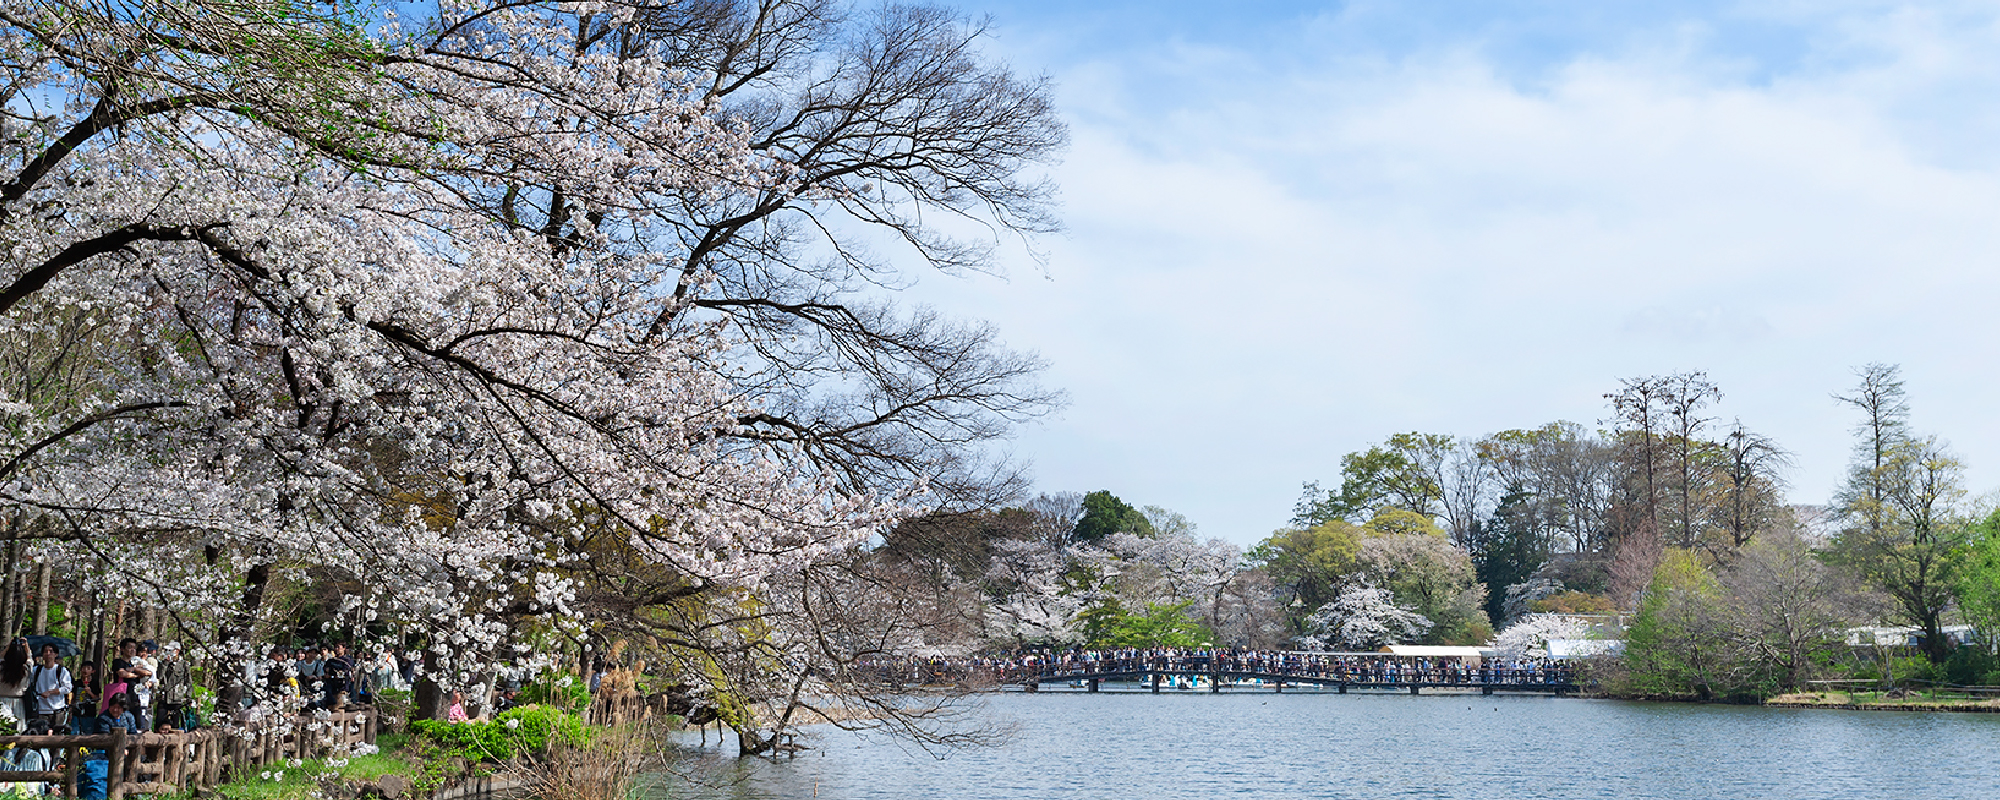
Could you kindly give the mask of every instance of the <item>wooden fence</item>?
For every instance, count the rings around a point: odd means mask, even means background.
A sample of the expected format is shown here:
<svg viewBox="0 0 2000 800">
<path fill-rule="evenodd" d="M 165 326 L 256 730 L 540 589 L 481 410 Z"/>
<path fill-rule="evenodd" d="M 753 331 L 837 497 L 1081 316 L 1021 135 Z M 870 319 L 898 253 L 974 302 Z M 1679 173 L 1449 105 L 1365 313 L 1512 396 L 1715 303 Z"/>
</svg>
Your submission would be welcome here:
<svg viewBox="0 0 2000 800">
<path fill-rule="evenodd" d="M 354 711 L 334 713 L 322 719 L 312 714 L 262 720 L 248 725 L 185 732 L 133 734 L 118 729 L 107 735 L 79 736 L 0 736 L 0 744 L 61 754 L 64 770 L 0 772 L 0 782 L 56 782 L 63 797 L 76 797 L 78 776 L 89 751 L 102 751 L 107 759 L 106 792 L 108 800 L 123 800 L 129 794 L 172 794 L 191 788 L 211 788 L 230 779 L 236 773 L 264 767 L 281 767 L 293 759 L 311 759 L 347 753 L 355 743 L 374 744 L 378 725 L 374 708 L 362 707 Z"/>
</svg>

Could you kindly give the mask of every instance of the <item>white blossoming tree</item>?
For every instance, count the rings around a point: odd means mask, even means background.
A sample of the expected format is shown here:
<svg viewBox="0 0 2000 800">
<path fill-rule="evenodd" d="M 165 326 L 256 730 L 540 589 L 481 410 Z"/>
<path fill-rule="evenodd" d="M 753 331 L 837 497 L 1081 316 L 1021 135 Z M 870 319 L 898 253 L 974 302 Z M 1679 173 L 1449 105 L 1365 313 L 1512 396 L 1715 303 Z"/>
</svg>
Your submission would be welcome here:
<svg viewBox="0 0 2000 800">
<path fill-rule="evenodd" d="M 1044 540 L 1003 540 L 995 544 L 996 553 L 986 578 L 987 583 L 1000 588 L 1001 595 L 986 605 L 987 636 L 994 641 L 1013 645 L 1034 644 L 1072 645 L 1083 642 L 1083 632 L 1079 616 L 1095 596 L 1077 591 L 1065 581 L 1071 561 L 1064 551 Z"/>
<path fill-rule="evenodd" d="M 1495 641 L 1495 649 L 1518 658 L 1533 650 L 1546 647 L 1547 642 L 1552 639 L 1583 639 L 1590 629 L 1590 622 L 1585 619 L 1567 615 L 1548 613 L 1533 613 L 1500 632 Z"/>
<path fill-rule="evenodd" d="M 1420 637 L 1433 627 L 1432 622 L 1420 614 L 1396 604 L 1390 592 L 1364 583 L 1357 583 L 1344 589 L 1330 602 L 1319 608 L 1306 619 L 1308 633 L 1299 638 L 1302 645 L 1314 648 L 1357 651 L 1370 650 Z"/>
<path fill-rule="evenodd" d="M 837 303 L 828 282 L 785 267 L 814 261 L 793 225 L 832 229 L 832 215 L 886 225 L 947 266 L 974 266 L 977 255 L 895 214 L 910 203 L 990 211 L 1004 227 L 1037 230 L 1036 197 L 1008 176 L 1061 139 L 1045 108 L 1015 108 L 1034 139 L 1003 153 L 965 143 L 943 163 L 890 164 L 871 173 L 853 141 L 901 147 L 879 129 L 955 108 L 889 103 L 864 130 L 832 130 L 812 97 L 855 82 L 848 72 L 804 83 L 794 117 L 751 91 L 867 52 L 826 60 L 819 45 L 839 32 L 821 4 L 767 4 L 792 14 L 753 47 L 707 48 L 754 8 L 713 5 L 709 28 L 677 35 L 671 4 L 442 1 L 411 26 L 295 0 L 30 0 L 0 8 L 0 56 L 6 71 L 0 142 L 0 510 L 15 539 L 38 541 L 45 557 L 100 569 L 193 628 L 218 622 L 240 658 L 273 574 L 353 588 L 343 612 L 358 624 L 391 620 L 427 633 L 430 674 L 446 685 L 475 683 L 494 660 L 515 657 L 525 617 L 549 632 L 587 638 L 592 621 L 691 598 L 806 597 L 804 571 L 829 565 L 906 512 L 933 475 L 956 496 L 976 494 L 978 466 L 963 450 L 1047 402 L 1015 387 L 1035 364 L 992 349 L 989 331 Z M 963 53 L 931 93 L 968 107 L 1040 100 Z M 907 12 L 882 45 L 935 49 L 973 36 L 947 17 Z M 659 594 L 586 608 L 578 587 L 614 568 L 646 571 Z M 841 170 L 828 151 L 863 164 Z"/>
</svg>

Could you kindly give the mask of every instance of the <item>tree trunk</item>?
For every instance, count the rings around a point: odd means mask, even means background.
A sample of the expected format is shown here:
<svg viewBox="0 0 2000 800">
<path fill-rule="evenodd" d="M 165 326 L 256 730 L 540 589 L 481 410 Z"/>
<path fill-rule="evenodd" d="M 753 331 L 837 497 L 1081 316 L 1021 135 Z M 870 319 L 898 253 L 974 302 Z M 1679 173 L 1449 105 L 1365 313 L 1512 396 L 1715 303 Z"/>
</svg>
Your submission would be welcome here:
<svg viewBox="0 0 2000 800">
<path fill-rule="evenodd" d="M 221 631 L 216 651 L 219 658 L 227 658 L 229 651 L 227 646 L 236 641 L 248 639 L 255 632 L 255 623 L 269 582 L 270 564 L 260 563 L 252 566 L 247 574 L 242 606 L 235 615 L 231 625 Z M 218 693 L 217 709 L 220 714 L 224 708 L 231 714 L 240 708 L 243 696 L 248 689 L 243 683 L 244 679 L 241 668 L 232 667 L 222 671 L 227 673 L 223 687 Z M 212 548 L 206 554 L 210 564 L 216 563 L 220 553 Z M 252 647 L 246 656 L 254 659 L 258 655 Z"/>
<path fill-rule="evenodd" d="M 436 657 L 427 646 L 423 651 L 423 670 L 413 688 L 415 707 L 412 718 L 433 720 L 442 719 L 448 709 L 442 689 L 431 677 L 436 666 Z"/>
<path fill-rule="evenodd" d="M 51 565 L 45 557 L 37 566 L 36 593 L 36 609 L 34 630 L 37 635 L 46 635 L 48 631 L 50 606 L 49 597 L 51 585 Z"/>
<path fill-rule="evenodd" d="M 1923 650 L 1931 664 L 1941 664 L 1948 659 L 1952 646 L 1950 641 L 1943 631 L 1940 615 L 1934 613 L 1926 616 L 1921 627 L 1925 639 Z"/>
<path fill-rule="evenodd" d="M 71 631 L 74 641 L 85 658 L 89 658 L 89 643 L 93 630 L 92 624 L 95 606 L 93 592 L 79 585 L 79 595 L 73 599 L 74 607 L 65 615 L 73 622 Z"/>
<path fill-rule="evenodd" d="M 10 642 L 19 628 L 17 609 L 19 583 L 16 573 L 18 550 L 17 530 L 10 527 L 8 540 L 4 555 L 4 564 L 0 564 L 0 632 Z"/>
<path fill-rule="evenodd" d="M 94 594 L 94 621 L 89 649 L 91 659 L 98 665 L 99 675 L 109 675 L 109 665 L 105 658 L 106 627 L 109 617 L 110 602 L 99 594 Z"/>
</svg>

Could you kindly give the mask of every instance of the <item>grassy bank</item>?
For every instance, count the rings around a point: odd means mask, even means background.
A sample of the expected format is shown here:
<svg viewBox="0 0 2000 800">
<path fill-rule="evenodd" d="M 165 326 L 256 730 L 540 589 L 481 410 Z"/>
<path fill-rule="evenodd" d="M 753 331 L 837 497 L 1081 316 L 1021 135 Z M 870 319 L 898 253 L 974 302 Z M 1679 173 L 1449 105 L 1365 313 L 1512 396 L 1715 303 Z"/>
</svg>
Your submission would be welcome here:
<svg viewBox="0 0 2000 800">
<path fill-rule="evenodd" d="M 201 796 L 226 800 L 343 800 L 384 795 L 401 800 L 418 800 L 465 779 L 503 773 L 530 786 L 534 796 L 546 800 L 615 800 L 623 795 L 629 781 L 659 760 L 667 744 L 657 733 L 678 725 L 678 717 L 607 728 L 584 727 L 578 715 L 540 704 L 510 709 L 492 720 L 450 724 L 433 721 L 414 721 L 409 734 L 384 734 L 376 741 L 377 752 L 349 757 L 296 761 L 241 775 Z"/>
<path fill-rule="evenodd" d="M 1911 691 L 1901 694 L 1872 691 L 1834 691 L 1793 693 L 1772 697 L 1764 703 L 1769 706 L 1792 708 L 1830 708 L 1854 710 L 1897 710 L 1984 713 L 2000 713 L 2000 699 L 1990 696 L 1940 690 L 1936 691 Z"/>
<path fill-rule="evenodd" d="M 245 775 L 217 786 L 209 796 L 225 798 L 229 800 L 312 800 L 322 794 L 322 783 L 329 780 L 352 781 L 375 781 L 387 775 L 400 775 L 415 781 L 423 766 L 406 752 L 407 737 L 399 734 L 384 734 L 376 741 L 380 752 L 341 759 L 311 759 L 288 764 L 281 769 L 265 770 L 258 774 Z"/>
</svg>

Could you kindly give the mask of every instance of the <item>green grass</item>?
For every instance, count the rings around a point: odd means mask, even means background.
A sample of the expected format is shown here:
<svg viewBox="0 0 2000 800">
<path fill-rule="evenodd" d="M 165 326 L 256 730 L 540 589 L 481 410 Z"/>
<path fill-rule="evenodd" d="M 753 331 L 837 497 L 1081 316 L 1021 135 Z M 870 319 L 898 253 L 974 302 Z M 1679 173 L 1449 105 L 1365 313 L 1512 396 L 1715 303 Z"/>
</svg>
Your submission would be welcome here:
<svg viewBox="0 0 2000 800">
<path fill-rule="evenodd" d="M 318 778 L 334 774 L 344 779 L 373 781 L 390 774 L 413 776 L 421 769 L 401 751 L 408 737 L 398 734 L 384 734 L 377 741 L 378 753 L 352 757 L 340 768 L 331 767 L 322 759 L 307 760 L 298 767 L 285 766 L 281 769 L 260 770 L 216 787 L 215 791 L 228 800 L 310 800 L 319 789 Z"/>
</svg>

